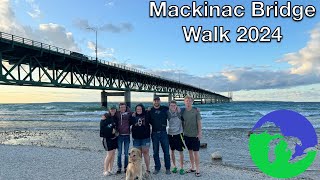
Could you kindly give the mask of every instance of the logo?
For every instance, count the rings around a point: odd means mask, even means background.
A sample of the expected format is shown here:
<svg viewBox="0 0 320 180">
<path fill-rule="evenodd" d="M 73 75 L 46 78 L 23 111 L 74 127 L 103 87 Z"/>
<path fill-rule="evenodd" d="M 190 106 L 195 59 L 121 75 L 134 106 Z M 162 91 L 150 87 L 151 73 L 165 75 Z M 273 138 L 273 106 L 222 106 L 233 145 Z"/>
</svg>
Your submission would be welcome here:
<svg viewBox="0 0 320 180">
<path fill-rule="evenodd" d="M 287 110 L 278 110 L 270 113 L 261 118 L 255 125 L 252 130 L 249 141 L 249 148 L 252 159 L 256 166 L 264 173 L 275 178 L 293 178 L 304 172 L 307 168 L 311 166 L 315 159 L 317 151 L 316 147 L 318 143 L 316 132 L 311 123 L 303 116 L 296 112 Z M 280 131 L 280 133 L 273 130 L 269 127 L 261 127 L 267 125 L 273 123 Z M 275 149 L 271 149 L 273 145 Z"/>
</svg>

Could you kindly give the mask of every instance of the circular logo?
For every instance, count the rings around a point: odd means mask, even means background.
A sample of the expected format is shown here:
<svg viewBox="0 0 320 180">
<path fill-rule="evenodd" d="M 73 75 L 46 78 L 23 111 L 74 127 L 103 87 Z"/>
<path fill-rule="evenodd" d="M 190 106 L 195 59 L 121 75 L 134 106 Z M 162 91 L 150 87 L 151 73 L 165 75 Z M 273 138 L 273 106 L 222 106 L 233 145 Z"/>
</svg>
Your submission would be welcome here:
<svg viewBox="0 0 320 180">
<path fill-rule="evenodd" d="M 317 152 L 316 147 L 318 143 L 316 132 L 311 123 L 303 116 L 296 112 L 288 110 L 278 110 L 270 113 L 261 118 L 255 125 L 252 130 L 249 141 L 249 148 L 252 159 L 256 166 L 264 173 L 275 178 L 290 178 L 295 177 L 304 172 L 312 164 L 316 157 Z M 273 133 L 263 129 L 262 125 L 268 125 L 268 123 L 273 123 L 280 131 L 280 133 Z M 294 147 L 290 148 L 289 142 Z M 274 145 L 274 149 L 271 149 L 271 145 Z M 269 157 L 273 154 L 273 160 Z M 288 142 L 288 139 L 293 141 Z"/>
</svg>

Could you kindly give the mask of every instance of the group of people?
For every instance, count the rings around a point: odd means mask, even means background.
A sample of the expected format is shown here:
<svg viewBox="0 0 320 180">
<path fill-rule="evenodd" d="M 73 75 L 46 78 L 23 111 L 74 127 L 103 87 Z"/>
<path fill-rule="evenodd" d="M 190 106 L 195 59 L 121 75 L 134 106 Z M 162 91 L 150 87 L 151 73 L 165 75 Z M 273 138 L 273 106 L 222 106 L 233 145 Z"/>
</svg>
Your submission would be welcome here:
<svg viewBox="0 0 320 180">
<path fill-rule="evenodd" d="M 164 162 L 166 170 L 166 174 L 179 173 L 182 175 L 186 173 L 195 173 L 196 178 L 201 176 L 199 166 L 200 162 L 199 151 L 202 134 L 201 118 L 199 110 L 192 107 L 193 101 L 193 97 L 187 96 L 184 98 L 185 108 L 178 108 L 176 101 L 169 102 L 169 107 L 161 105 L 160 97 L 155 97 L 153 101 L 153 107 L 146 110 L 142 104 L 138 104 L 135 108 L 134 112 L 130 112 L 130 110 L 125 103 L 119 103 L 119 110 L 115 107 L 111 107 L 108 113 L 103 115 L 100 124 L 100 135 L 104 147 L 107 153 L 104 163 L 104 169 L 103 174 L 106 176 L 111 175 L 115 156 L 115 151 L 118 150 L 117 165 L 118 166 L 117 175 L 122 173 L 122 156 L 124 153 L 124 158 L 123 171 L 125 172 L 128 165 L 129 148 L 130 140 L 130 132 L 133 139 L 133 147 L 140 149 L 142 153 L 146 167 L 146 173 L 150 174 L 150 161 L 149 150 L 152 138 L 153 155 L 155 166 L 153 174 L 159 174 L 161 167 L 159 152 L 160 144 L 164 155 Z M 185 171 L 183 166 L 184 162 L 184 156 L 183 152 L 186 147 L 189 152 L 190 161 L 191 165 L 189 169 Z M 179 151 L 180 159 L 180 167 L 179 172 L 176 164 L 175 155 L 175 151 Z M 170 153 L 173 166 L 171 170 Z M 168 152 L 171 148 L 171 153 Z"/>
</svg>

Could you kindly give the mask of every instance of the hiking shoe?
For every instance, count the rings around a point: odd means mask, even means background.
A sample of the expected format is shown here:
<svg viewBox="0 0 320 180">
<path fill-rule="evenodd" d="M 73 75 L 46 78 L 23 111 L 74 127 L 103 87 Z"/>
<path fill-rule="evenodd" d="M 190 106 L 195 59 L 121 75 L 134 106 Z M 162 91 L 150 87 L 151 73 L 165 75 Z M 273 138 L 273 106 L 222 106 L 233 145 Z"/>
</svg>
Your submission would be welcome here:
<svg viewBox="0 0 320 180">
<path fill-rule="evenodd" d="M 174 167 L 172 171 L 172 173 L 177 173 L 177 167 Z"/>
<path fill-rule="evenodd" d="M 167 175 L 170 175 L 171 173 L 170 169 L 167 169 L 166 172 Z"/>
<path fill-rule="evenodd" d="M 180 169 L 179 173 L 181 174 L 179 175 L 184 175 L 185 174 L 185 170 L 184 169 Z"/>
<path fill-rule="evenodd" d="M 118 169 L 116 173 L 119 174 L 121 174 L 121 169 Z"/>
<path fill-rule="evenodd" d="M 155 175 L 157 175 L 159 172 L 159 170 L 156 170 L 152 173 Z"/>
</svg>

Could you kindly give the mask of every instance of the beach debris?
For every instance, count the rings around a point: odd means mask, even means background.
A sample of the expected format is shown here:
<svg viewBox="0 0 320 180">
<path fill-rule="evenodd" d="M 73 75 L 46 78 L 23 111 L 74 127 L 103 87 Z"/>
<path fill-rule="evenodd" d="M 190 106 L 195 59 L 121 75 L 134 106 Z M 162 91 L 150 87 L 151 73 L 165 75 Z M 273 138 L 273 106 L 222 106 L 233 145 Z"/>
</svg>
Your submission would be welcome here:
<svg viewBox="0 0 320 180">
<path fill-rule="evenodd" d="M 200 148 L 207 148 L 207 143 L 200 143 Z"/>
<path fill-rule="evenodd" d="M 218 151 L 217 151 L 213 153 L 212 152 L 211 156 L 213 160 L 222 160 L 222 154 Z"/>
</svg>

